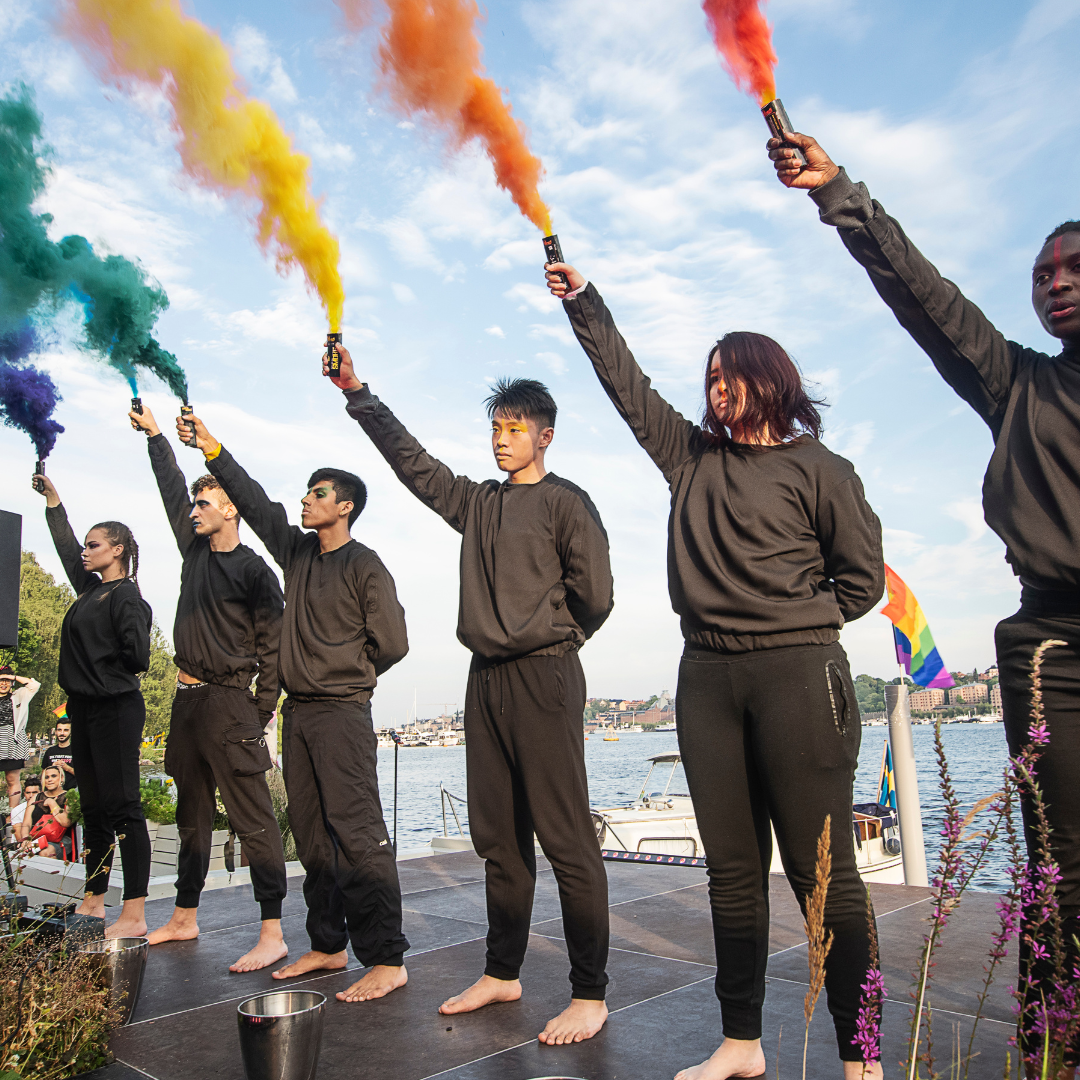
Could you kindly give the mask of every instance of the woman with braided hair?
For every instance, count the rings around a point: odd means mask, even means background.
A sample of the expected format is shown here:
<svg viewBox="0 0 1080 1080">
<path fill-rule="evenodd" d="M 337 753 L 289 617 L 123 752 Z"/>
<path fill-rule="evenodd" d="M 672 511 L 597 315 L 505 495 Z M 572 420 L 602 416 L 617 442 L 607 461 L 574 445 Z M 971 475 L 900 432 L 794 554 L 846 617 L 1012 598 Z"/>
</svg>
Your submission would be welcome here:
<svg viewBox="0 0 1080 1080">
<path fill-rule="evenodd" d="M 52 481 L 42 475 L 35 475 L 47 503 L 46 517 L 55 547 L 77 596 L 62 622 L 58 681 L 68 695 L 68 713 L 72 723 L 72 761 L 79 787 L 84 829 L 86 880 L 85 900 L 72 918 L 86 936 L 127 937 L 146 935 L 144 907 L 150 872 L 151 848 L 139 792 L 139 755 L 146 712 L 139 681 L 149 664 L 152 614 L 137 585 L 138 547 L 128 527 L 117 521 L 100 522 L 88 532 L 84 545 L 77 540 Z M 124 886 L 122 913 L 112 925 L 104 929 L 104 899 L 117 841 L 122 855 Z"/>
</svg>

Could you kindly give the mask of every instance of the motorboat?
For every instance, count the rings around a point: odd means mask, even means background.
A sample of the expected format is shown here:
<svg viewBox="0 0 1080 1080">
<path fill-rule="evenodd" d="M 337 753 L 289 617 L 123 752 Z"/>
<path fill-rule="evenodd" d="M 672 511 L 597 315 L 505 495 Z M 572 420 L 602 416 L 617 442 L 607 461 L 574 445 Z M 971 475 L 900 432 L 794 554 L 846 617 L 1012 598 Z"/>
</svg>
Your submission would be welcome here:
<svg viewBox="0 0 1080 1080">
<path fill-rule="evenodd" d="M 649 770 L 638 796 L 632 803 L 592 809 L 592 817 L 599 844 L 606 858 L 613 860 L 659 861 L 648 856 L 664 857 L 662 861 L 704 866 L 704 851 L 690 795 L 671 790 L 681 759 L 680 751 L 651 755 Z M 904 884 L 904 877 L 896 809 L 876 802 L 852 806 L 852 840 L 860 875 L 867 881 Z M 774 833 L 771 873 L 785 873 Z M 652 779 L 656 771 L 664 782 L 661 790 L 652 790 Z"/>
</svg>

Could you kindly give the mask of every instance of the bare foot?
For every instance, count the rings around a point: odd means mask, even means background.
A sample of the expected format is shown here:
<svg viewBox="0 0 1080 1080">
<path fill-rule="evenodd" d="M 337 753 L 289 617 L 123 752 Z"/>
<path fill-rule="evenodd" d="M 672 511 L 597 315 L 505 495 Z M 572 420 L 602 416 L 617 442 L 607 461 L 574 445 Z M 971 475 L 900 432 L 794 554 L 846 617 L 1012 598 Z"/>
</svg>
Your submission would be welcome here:
<svg viewBox="0 0 1080 1080">
<path fill-rule="evenodd" d="M 92 916 L 93 917 L 104 918 L 105 914 L 105 910 L 104 895 L 86 894 L 82 903 L 76 911 L 76 914 Z"/>
<path fill-rule="evenodd" d="M 572 998 L 569 1006 L 556 1017 L 549 1021 L 544 1030 L 538 1037 L 539 1042 L 549 1045 L 560 1045 L 580 1042 L 593 1037 L 601 1030 L 608 1016 L 608 1010 L 604 1001 Z"/>
<path fill-rule="evenodd" d="M 765 1073 L 765 1060 L 759 1040 L 742 1040 L 726 1039 L 708 1060 L 698 1065 L 681 1071 L 676 1075 L 675 1080 L 727 1080 L 734 1078 L 763 1077 Z"/>
<path fill-rule="evenodd" d="M 280 920 L 264 920 L 261 925 L 259 940 L 255 947 L 230 966 L 230 971 L 236 973 L 259 970 L 283 959 L 288 953 L 288 947 L 284 941 L 281 930 Z"/>
<path fill-rule="evenodd" d="M 316 970 L 339 970 L 347 967 L 348 959 L 346 951 L 333 954 L 328 954 L 312 950 L 306 953 L 296 961 L 272 973 L 273 979 L 287 979 Z"/>
<path fill-rule="evenodd" d="M 492 1003 L 516 1001 L 521 997 L 522 989 L 519 980 L 501 980 L 485 975 L 464 992 L 448 999 L 439 1008 L 440 1014 L 449 1015 L 474 1011 Z"/>
<path fill-rule="evenodd" d="M 375 965 L 357 982 L 352 985 L 345 991 L 336 993 L 337 1000 L 345 1002 L 367 1001 L 383 997 L 407 983 L 408 979 L 407 972 L 404 966 Z"/>
<path fill-rule="evenodd" d="M 169 941 L 192 940 L 199 936 L 199 928 L 196 921 L 197 913 L 197 908 L 182 908 L 176 907 L 168 923 L 150 933 L 148 937 L 150 946 Z"/>
<path fill-rule="evenodd" d="M 880 1061 L 867 1063 L 843 1061 L 845 1080 L 883 1080 L 883 1069 Z"/>
<path fill-rule="evenodd" d="M 127 917 L 123 915 L 105 929 L 105 939 L 146 937 L 147 926 L 145 920 L 132 917 Z"/>
</svg>

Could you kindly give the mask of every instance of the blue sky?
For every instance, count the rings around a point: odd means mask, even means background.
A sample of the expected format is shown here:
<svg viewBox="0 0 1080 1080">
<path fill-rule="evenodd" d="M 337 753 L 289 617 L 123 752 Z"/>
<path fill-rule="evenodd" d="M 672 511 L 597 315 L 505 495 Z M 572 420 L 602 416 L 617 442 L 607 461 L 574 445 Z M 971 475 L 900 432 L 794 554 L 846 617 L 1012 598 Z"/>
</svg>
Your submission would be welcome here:
<svg viewBox="0 0 1080 1080">
<path fill-rule="evenodd" d="M 482 29 L 487 71 L 506 90 L 548 172 L 542 186 L 568 258 L 598 285 L 643 367 L 683 413 L 700 412 L 702 364 L 710 343 L 728 329 L 751 329 L 776 336 L 829 399 L 825 443 L 854 462 L 885 528 L 886 559 L 918 595 L 948 666 L 969 669 L 992 662 L 994 622 L 1016 610 L 1019 589 L 980 513 L 980 482 L 992 448 L 989 433 L 900 329 L 808 198 L 779 187 L 762 148 L 767 133 L 753 102 L 734 91 L 719 65 L 697 0 L 493 1 Z M 617 602 L 609 622 L 582 653 L 591 694 L 636 697 L 674 688 L 681 641 L 665 585 L 667 488 L 607 401 L 543 283 L 540 237 L 494 185 L 489 164 L 475 147 L 451 156 L 437 134 L 394 113 L 376 86 L 375 32 L 349 39 L 330 0 L 249 4 L 185 0 L 184 7 L 224 36 L 252 94 L 270 102 L 313 164 L 314 188 L 342 245 L 346 341 L 374 390 L 450 467 L 479 479 L 495 475 L 481 401 L 496 376 L 529 374 L 547 380 L 562 410 L 548 466 L 591 492 L 610 534 Z M 357 470 L 369 482 L 369 506 L 354 530 L 391 568 L 407 613 L 412 653 L 380 682 L 374 713 L 381 724 L 462 699 L 468 654 L 455 640 L 458 537 L 399 486 L 318 372 L 325 321 L 297 275 L 283 280 L 255 246 L 249 208 L 200 190 L 182 176 L 164 101 L 103 86 L 53 26 L 54 7 L 29 0 L 0 0 L 0 81 L 32 84 L 54 152 L 52 181 L 41 206 L 55 215 L 54 237 L 81 232 L 102 248 L 141 260 L 172 297 L 157 336 L 186 366 L 197 410 L 237 457 L 295 516 L 307 473 L 325 463 Z M 815 135 L 1010 338 L 1056 352 L 1028 303 L 1030 263 L 1046 232 L 1077 213 L 1074 88 L 1080 0 L 976 3 L 972 0 L 772 0 L 779 91 L 796 126 Z M 104 517 L 131 523 L 143 551 L 142 585 L 164 630 L 171 627 L 180 567 L 139 438 L 127 428 L 125 386 L 71 344 L 42 358 L 65 396 L 58 417 L 67 426 L 49 465 L 78 532 Z M 39 499 L 23 483 L 34 457 L 23 434 L 0 428 L 7 483 L 3 508 L 24 514 L 24 543 L 56 572 Z M 873 613 L 843 631 L 853 670 L 889 677 L 895 672 L 887 620 Z M 175 408 L 162 387 L 147 386 L 143 396 L 161 418 Z M 190 479 L 202 471 L 197 453 L 177 449 Z"/>
</svg>

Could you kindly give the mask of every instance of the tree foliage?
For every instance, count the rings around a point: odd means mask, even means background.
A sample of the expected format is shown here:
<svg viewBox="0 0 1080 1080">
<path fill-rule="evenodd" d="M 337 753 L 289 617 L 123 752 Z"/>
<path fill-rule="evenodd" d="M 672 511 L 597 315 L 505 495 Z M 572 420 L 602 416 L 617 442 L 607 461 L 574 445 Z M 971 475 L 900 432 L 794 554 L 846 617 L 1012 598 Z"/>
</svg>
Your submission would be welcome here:
<svg viewBox="0 0 1080 1080">
<path fill-rule="evenodd" d="M 19 634 L 16 650 L 0 650 L 0 663 L 9 663 L 18 674 L 36 679 L 42 687 L 31 701 L 27 732 L 41 735 L 53 728 L 56 719 L 52 712 L 66 701 L 66 694 L 57 682 L 61 626 L 65 613 L 76 597 L 67 583 L 58 582 L 39 563 L 33 552 L 23 551 L 21 562 Z M 175 668 L 169 641 L 155 622 L 152 629 L 150 666 L 142 681 L 142 689 L 147 708 L 146 737 L 167 733 L 175 685 Z"/>
</svg>

